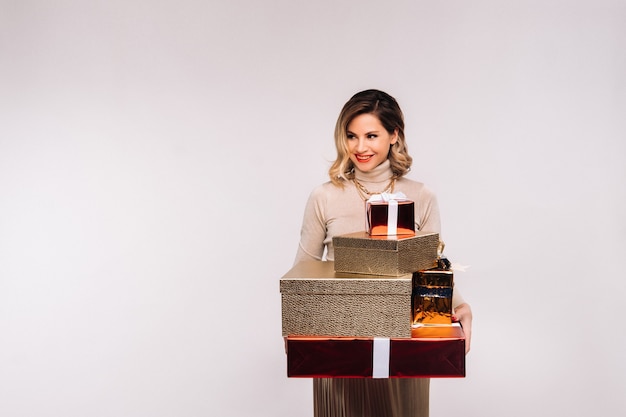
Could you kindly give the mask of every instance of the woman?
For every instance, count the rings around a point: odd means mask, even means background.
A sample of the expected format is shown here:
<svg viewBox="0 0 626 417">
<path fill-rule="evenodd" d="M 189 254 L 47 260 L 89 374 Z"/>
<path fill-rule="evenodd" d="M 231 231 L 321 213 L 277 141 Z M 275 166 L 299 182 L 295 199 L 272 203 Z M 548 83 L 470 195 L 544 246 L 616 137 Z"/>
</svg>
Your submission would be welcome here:
<svg viewBox="0 0 626 417">
<path fill-rule="evenodd" d="M 403 114 L 396 100 L 380 90 L 366 90 L 356 94 L 344 105 L 335 126 L 335 143 L 338 157 L 329 170 L 330 181 L 315 188 L 309 198 L 305 210 L 296 262 L 304 260 L 334 260 L 333 236 L 365 230 L 364 202 L 373 194 L 385 192 L 402 192 L 415 203 L 415 214 L 416 230 L 440 233 L 440 220 L 436 196 L 421 183 L 404 178 L 412 163 L 405 140 Z M 314 380 L 314 408 L 316 417 L 343 417 L 428 416 L 429 378 L 360 379 L 321 378 Z M 470 307 L 455 289 L 453 301 L 454 320 L 461 322 L 466 334 L 466 351 L 469 351 L 472 315 Z"/>
</svg>

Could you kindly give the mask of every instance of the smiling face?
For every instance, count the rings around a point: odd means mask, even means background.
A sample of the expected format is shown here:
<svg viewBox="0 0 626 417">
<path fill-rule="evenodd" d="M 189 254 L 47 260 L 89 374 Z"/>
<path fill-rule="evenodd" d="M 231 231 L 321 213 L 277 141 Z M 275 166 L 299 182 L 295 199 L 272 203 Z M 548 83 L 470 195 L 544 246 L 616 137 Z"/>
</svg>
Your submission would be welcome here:
<svg viewBox="0 0 626 417">
<path fill-rule="evenodd" d="M 367 172 L 378 166 L 387 159 L 391 145 L 397 142 L 398 135 L 397 130 L 391 133 L 386 130 L 381 123 L 378 117 L 370 113 L 357 115 L 348 125 L 346 135 L 349 154 L 349 158 L 360 171 Z"/>
</svg>

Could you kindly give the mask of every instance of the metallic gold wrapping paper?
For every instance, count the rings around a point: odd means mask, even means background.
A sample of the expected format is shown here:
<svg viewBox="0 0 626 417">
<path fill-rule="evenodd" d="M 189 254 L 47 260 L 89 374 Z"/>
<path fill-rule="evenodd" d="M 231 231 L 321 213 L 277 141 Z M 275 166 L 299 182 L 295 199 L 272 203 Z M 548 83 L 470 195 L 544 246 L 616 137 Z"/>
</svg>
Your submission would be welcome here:
<svg viewBox="0 0 626 417">
<path fill-rule="evenodd" d="M 304 261 L 297 264 L 280 279 L 280 287 L 282 306 L 282 336 L 302 335 L 307 336 L 342 336 L 410 338 L 411 334 L 412 313 L 411 306 L 412 284 L 412 273 L 397 277 L 341 273 L 335 272 L 334 262 Z"/>
<path fill-rule="evenodd" d="M 432 269 L 417 272 L 414 274 L 413 283 L 413 324 L 452 324 L 452 311 L 453 279 L 453 270 Z"/>
<path fill-rule="evenodd" d="M 418 232 L 413 236 L 371 236 L 365 231 L 333 237 L 335 271 L 339 272 L 393 276 L 398 276 L 432 268 L 437 264 L 439 240 L 439 234 Z"/>
</svg>

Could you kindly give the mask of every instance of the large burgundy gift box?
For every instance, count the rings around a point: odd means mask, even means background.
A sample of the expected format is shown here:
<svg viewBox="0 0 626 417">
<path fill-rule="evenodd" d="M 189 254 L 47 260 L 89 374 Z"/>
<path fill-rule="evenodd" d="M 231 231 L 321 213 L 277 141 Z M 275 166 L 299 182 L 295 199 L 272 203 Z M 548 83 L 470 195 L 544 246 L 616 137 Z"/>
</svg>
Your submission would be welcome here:
<svg viewBox="0 0 626 417">
<path fill-rule="evenodd" d="M 401 377 L 465 377 L 465 338 L 462 328 L 457 324 L 436 326 L 420 326 L 412 329 L 412 338 L 369 338 L 288 336 L 287 343 L 288 377 L 335 378 L 378 378 Z"/>
</svg>

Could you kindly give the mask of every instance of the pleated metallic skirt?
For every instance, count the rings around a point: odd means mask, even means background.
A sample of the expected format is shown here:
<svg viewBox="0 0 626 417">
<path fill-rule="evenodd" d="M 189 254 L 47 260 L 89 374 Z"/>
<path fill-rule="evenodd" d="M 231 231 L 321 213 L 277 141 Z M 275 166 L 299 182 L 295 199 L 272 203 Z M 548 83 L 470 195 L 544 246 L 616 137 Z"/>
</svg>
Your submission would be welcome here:
<svg viewBox="0 0 626 417">
<path fill-rule="evenodd" d="M 321 378 L 313 380 L 314 394 L 314 417 L 429 417 L 429 388 L 430 378 L 399 378 L 379 379 L 357 378 Z"/>
</svg>

